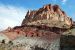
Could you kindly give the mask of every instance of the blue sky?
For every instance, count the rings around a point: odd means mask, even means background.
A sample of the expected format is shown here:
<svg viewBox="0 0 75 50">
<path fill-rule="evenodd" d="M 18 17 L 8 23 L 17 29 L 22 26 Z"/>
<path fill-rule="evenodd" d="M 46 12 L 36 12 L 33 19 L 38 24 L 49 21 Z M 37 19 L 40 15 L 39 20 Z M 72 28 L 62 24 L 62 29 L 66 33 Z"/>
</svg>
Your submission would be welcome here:
<svg viewBox="0 0 75 50">
<path fill-rule="evenodd" d="M 47 4 L 54 4 L 52 5 L 56 4 L 59 5 L 61 9 L 65 11 L 68 16 L 70 16 L 74 21 L 75 19 L 75 7 L 74 3 L 75 5 L 75 0 L 0 0 L 0 30 L 4 29 L 2 28 L 13 27 L 17 25 L 20 25 L 23 19 L 24 17 L 25 19 L 25 15 L 26 13 L 29 9 L 34 10 L 38 9 L 42 7 Z"/>
</svg>

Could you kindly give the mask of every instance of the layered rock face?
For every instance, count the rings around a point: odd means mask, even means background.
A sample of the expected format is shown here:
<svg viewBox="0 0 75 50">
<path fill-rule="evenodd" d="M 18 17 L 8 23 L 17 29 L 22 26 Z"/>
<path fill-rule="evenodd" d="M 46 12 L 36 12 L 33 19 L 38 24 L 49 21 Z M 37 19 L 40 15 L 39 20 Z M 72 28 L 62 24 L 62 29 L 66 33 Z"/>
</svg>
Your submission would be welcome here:
<svg viewBox="0 0 75 50">
<path fill-rule="evenodd" d="M 38 10 L 28 11 L 26 15 L 24 21 L 23 19 L 22 25 L 29 24 L 34 24 L 32 25 L 36 24 L 34 25 L 42 24 L 40 25 L 44 24 L 42 25 L 47 25 L 51 27 L 53 24 L 54 26 L 52 27 L 56 26 L 57 27 L 61 27 L 65 26 L 67 29 L 67 25 L 69 27 L 71 27 L 72 23 L 72 19 L 66 15 L 66 13 L 60 9 L 58 5 L 53 5 L 49 4 L 44 6 Z M 60 24 L 60 25 L 58 24 L 59 22 Z M 61 23 L 62 23 L 63 24 L 61 24 Z M 52 24 L 52 25 L 51 26 L 51 24 Z"/>
<path fill-rule="evenodd" d="M 1 32 L 0 33 L 4 34 L 3 35 L 2 37 L 7 36 L 3 39 L 5 39 L 9 41 L 11 40 L 13 42 L 13 46 L 12 44 L 10 47 L 8 46 L 10 45 L 4 44 L 7 45 L 6 48 L 8 47 L 11 48 L 13 50 L 59 50 L 60 46 L 60 38 L 63 32 L 67 31 L 69 27 L 70 28 L 71 27 L 73 23 L 72 24 L 72 19 L 67 16 L 64 11 L 61 10 L 58 5 L 53 5 L 49 4 L 44 6 L 38 10 L 28 11 L 26 15 L 24 20 L 23 21 L 21 26 L 15 26 L 14 28 L 10 28 L 10 27 L 7 29 Z"/>
<path fill-rule="evenodd" d="M 60 35 L 62 35 L 60 34 L 61 31 L 65 31 L 66 29 L 57 28 L 57 27 L 48 27 L 48 26 L 43 26 L 44 25 L 36 26 L 36 25 L 24 25 L 24 26 L 17 26 L 13 28 L 8 28 L 8 29 L 2 32 L 5 35 L 9 38 L 9 42 L 10 40 L 13 41 L 13 46 L 11 45 L 13 49 L 13 50 L 16 48 L 16 50 L 17 50 L 17 47 L 15 45 L 21 45 L 21 46 L 19 46 L 20 50 L 22 48 L 22 49 L 26 49 L 26 50 L 33 50 L 34 49 L 34 50 L 37 50 L 38 49 L 39 50 L 42 48 L 43 50 L 59 50 L 59 47 L 60 45 L 59 45 L 60 44 L 59 41 L 60 41 Z M 37 46 L 37 49 L 36 49 Z M 23 47 L 23 48 L 22 47 Z M 39 49 L 38 48 L 39 48 Z"/>
</svg>

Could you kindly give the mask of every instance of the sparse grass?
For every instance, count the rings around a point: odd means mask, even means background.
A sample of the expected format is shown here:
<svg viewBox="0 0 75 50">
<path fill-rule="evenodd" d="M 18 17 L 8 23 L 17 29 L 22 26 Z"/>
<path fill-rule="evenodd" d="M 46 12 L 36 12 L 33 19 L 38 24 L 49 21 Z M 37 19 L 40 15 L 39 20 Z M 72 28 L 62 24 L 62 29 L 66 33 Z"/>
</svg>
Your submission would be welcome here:
<svg viewBox="0 0 75 50">
<path fill-rule="evenodd" d="M 0 47 L 0 50 L 5 50 L 5 49 Z"/>
<path fill-rule="evenodd" d="M 0 50 L 12 50 L 16 49 L 17 50 L 23 49 L 23 46 L 25 49 L 25 45 L 21 45 L 21 44 L 16 45 L 4 44 L 0 44 Z"/>
</svg>

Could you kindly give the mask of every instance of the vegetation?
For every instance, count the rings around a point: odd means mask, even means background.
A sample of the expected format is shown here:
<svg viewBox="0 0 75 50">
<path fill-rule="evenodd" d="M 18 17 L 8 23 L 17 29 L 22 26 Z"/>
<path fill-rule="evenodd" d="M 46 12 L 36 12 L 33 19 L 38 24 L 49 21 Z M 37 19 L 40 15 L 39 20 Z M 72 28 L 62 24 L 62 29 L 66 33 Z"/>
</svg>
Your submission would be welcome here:
<svg viewBox="0 0 75 50">
<path fill-rule="evenodd" d="M 3 39 L 1 43 L 5 44 L 5 40 Z"/>
</svg>

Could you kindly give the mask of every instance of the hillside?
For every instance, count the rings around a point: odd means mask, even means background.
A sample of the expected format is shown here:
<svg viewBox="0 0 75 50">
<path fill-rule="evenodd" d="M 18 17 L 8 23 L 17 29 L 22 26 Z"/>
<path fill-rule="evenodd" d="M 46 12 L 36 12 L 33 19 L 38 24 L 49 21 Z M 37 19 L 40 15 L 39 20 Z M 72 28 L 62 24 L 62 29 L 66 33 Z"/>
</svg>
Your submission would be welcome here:
<svg viewBox="0 0 75 50">
<path fill-rule="evenodd" d="M 57 50 L 61 49 L 59 48 L 68 44 L 63 40 L 67 39 L 64 37 L 72 35 L 75 36 L 74 32 L 75 30 L 75 23 L 61 8 L 57 5 L 53 5 L 49 4 L 47 5 L 46 5 L 41 8 L 37 10 L 29 10 L 26 15 L 21 24 L 21 26 L 16 26 L 12 28 L 8 27 L 7 29 L 0 32 L 0 38 L 2 38 L 0 41 L 0 46 L 3 46 L 0 48 L 4 50 L 6 49 L 7 50 L 11 49 L 12 50 Z M 4 49 L 2 48 L 6 48 Z M 69 40 L 68 41 L 69 43 Z M 74 40 L 73 41 L 74 43 Z"/>
</svg>

